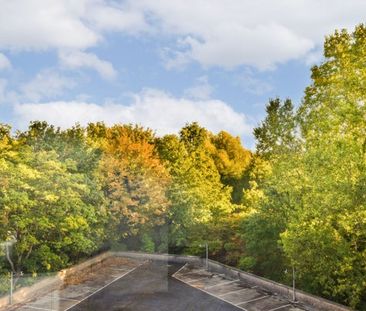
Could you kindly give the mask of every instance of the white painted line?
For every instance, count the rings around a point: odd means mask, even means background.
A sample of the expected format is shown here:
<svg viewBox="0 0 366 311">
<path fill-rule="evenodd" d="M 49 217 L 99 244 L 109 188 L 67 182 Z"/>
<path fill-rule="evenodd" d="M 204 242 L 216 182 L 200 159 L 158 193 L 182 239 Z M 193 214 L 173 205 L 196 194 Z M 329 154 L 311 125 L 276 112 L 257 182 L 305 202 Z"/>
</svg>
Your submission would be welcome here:
<svg viewBox="0 0 366 311">
<path fill-rule="evenodd" d="M 250 300 L 241 302 L 236 305 L 247 303 L 253 302 L 259 300 L 270 297 L 271 296 L 266 295 L 264 296 Z"/>
<path fill-rule="evenodd" d="M 125 269 L 121 268 L 109 268 L 110 270 L 117 271 L 128 271 L 128 269 L 123 268 Z"/>
<path fill-rule="evenodd" d="M 232 291 L 222 294 L 218 295 L 220 297 L 225 296 L 230 294 L 239 292 L 244 291 L 246 291 L 250 289 L 251 288 L 242 288 L 240 289 L 239 289 Z"/>
<path fill-rule="evenodd" d="M 218 297 L 218 296 L 211 293 L 201 288 L 195 287 L 184 281 L 177 278 L 175 278 L 179 281 L 185 284 L 201 291 L 209 295 L 214 297 L 227 303 L 236 307 L 237 308 L 238 308 L 244 311 L 248 311 L 248 310 L 242 307 L 238 306 L 237 306 L 231 302 L 222 298 Z"/>
<path fill-rule="evenodd" d="M 57 299 L 62 300 L 72 301 L 79 302 L 80 300 L 70 298 L 66 298 L 60 297 Z"/>
<path fill-rule="evenodd" d="M 45 296 L 45 297 L 54 299 L 63 300 L 73 301 L 77 302 L 80 300 L 69 298 L 64 297 L 57 295 L 49 295 L 51 294 Z"/>
<path fill-rule="evenodd" d="M 172 277 L 175 277 L 176 273 L 177 274 L 182 270 L 189 264 L 187 263 L 185 263 L 182 267 L 173 274 Z"/>
<path fill-rule="evenodd" d="M 97 290 L 91 294 L 87 296 L 81 300 L 79 301 L 75 304 L 65 309 L 64 311 L 70 310 L 70 309 L 84 301 L 98 292 L 102 290 L 108 286 L 122 278 L 135 270 L 139 267 L 146 263 L 147 262 L 143 262 L 131 270 L 123 274 L 119 277 L 110 282 Z"/>
<path fill-rule="evenodd" d="M 55 309 L 48 309 L 39 307 L 35 307 L 30 305 L 24 305 L 24 307 L 38 310 L 55 311 L 53 310 Z"/>
<path fill-rule="evenodd" d="M 186 282 L 190 284 L 204 280 L 208 279 L 211 277 L 209 276 L 205 276 L 207 277 L 203 277 L 198 279 L 187 281 Z"/>
<path fill-rule="evenodd" d="M 209 289 L 217 286 L 221 286 L 229 284 L 240 281 L 238 280 L 233 280 L 231 281 L 225 282 L 216 284 L 211 286 L 205 287 L 205 289 Z"/>
<path fill-rule="evenodd" d="M 279 310 L 286 307 L 291 306 L 291 304 L 287 304 L 276 308 L 274 308 L 267 311 L 272 311 Z"/>
</svg>

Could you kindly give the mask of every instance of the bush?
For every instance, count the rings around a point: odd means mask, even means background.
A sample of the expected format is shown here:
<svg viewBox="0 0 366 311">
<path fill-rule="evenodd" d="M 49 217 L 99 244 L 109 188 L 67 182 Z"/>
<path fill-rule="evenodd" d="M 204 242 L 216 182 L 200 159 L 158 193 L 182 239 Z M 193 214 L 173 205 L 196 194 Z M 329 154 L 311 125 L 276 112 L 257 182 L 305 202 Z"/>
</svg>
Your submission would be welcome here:
<svg viewBox="0 0 366 311">
<path fill-rule="evenodd" d="M 155 244 L 152 239 L 149 235 L 145 233 L 145 234 L 142 235 L 141 240 L 142 245 L 141 246 L 141 250 L 145 252 L 152 253 L 155 251 Z"/>
</svg>

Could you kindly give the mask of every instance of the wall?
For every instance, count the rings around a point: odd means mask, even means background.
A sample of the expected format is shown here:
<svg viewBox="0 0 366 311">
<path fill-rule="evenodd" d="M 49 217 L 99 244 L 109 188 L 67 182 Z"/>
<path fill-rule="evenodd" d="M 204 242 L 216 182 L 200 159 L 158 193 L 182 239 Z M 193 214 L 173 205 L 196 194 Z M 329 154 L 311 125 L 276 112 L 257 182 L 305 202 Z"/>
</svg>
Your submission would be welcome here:
<svg viewBox="0 0 366 311">
<path fill-rule="evenodd" d="M 104 260 L 113 256 L 122 257 L 126 257 L 138 259 L 147 259 L 163 261 L 170 261 L 180 263 L 190 263 L 198 265 L 205 265 L 205 260 L 195 256 L 189 256 L 161 254 L 153 254 L 137 252 L 107 252 L 67 269 L 61 271 L 54 276 L 45 278 L 45 279 L 29 287 L 22 288 L 16 291 L 13 296 L 14 303 L 28 300 L 37 295 L 42 296 L 60 287 L 66 277 L 78 272 L 88 270 L 92 270 L 102 264 Z M 273 281 L 250 274 L 235 268 L 230 267 L 215 261 L 209 260 L 208 262 L 209 270 L 216 273 L 222 273 L 233 278 L 238 278 L 249 284 L 255 285 L 272 292 L 292 300 L 292 288 L 282 284 L 277 283 Z M 296 289 L 296 297 L 298 301 L 306 305 L 312 306 L 319 310 L 330 311 L 349 311 L 350 309 L 342 305 L 334 303 L 330 301 L 304 292 Z M 0 308 L 7 306 L 9 301 L 7 296 L 0 299 Z"/>
<path fill-rule="evenodd" d="M 254 286 L 258 286 L 271 292 L 277 294 L 290 300 L 292 300 L 293 291 L 291 287 L 248 273 L 209 259 L 208 263 L 209 271 L 227 275 L 233 278 L 238 278 Z M 306 305 L 311 306 L 319 310 L 330 311 L 347 311 L 351 310 L 350 308 L 304 292 L 300 290 L 296 290 L 296 300 Z M 182 263 L 190 262 L 191 263 L 204 265 L 205 260 L 194 256 L 185 256 L 162 254 L 151 254 L 135 252 L 118 252 L 113 255 L 135 258 L 146 258 L 154 260 L 160 260 L 177 262 Z"/>
<path fill-rule="evenodd" d="M 64 279 L 72 274 L 87 270 L 92 270 L 99 266 L 104 263 L 102 262 L 113 255 L 109 251 L 104 253 L 67 269 L 62 270 L 54 275 L 44 278 L 40 281 L 28 287 L 24 287 L 17 290 L 13 293 L 13 304 L 20 303 L 29 300 L 38 296 L 43 296 L 54 290 L 60 288 L 63 284 Z M 5 296 L 0 299 L 0 309 L 9 306 L 9 296 Z"/>
</svg>

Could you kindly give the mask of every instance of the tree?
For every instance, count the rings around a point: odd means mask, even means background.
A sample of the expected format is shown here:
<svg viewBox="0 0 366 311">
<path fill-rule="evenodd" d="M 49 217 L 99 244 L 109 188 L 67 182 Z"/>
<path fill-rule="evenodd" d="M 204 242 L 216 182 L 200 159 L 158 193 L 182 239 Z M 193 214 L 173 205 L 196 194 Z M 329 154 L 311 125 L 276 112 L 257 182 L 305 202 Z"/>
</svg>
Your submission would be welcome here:
<svg viewBox="0 0 366 311">
<path fill-rule="evenodd" d="M 87 159 L 93 152 L 83 143 L 81 139 L 74 143 L 68 142 L 66 133 L 52 127 L 43 122 L 35 122 L 30 125 L 29 130 L 18 134 L 15 138 L 11 137 L 9 127 L 2 127 L 0 141 L 1 150 L 0 155 L 0 200 L 1 220 L 0 233 L 2 241 L 11 238 L 16 239 L 12 256 L 9 261 L 12 270 L 18 274 L 22 271 L 34 272 L 59 269 L 83 256 L 91 253 L 100 247 L 104 236 L 103 223 L 105 216 L 101 194 L 93 174 L 95 166 L 84 167 L 83 160 Z M 81 133 L 81 128 L 76 130 Z M 74 130 L 68 130 L 68 134 Z"/>
<path fill-rule="evenodd" d="M 364 308 L 366 297 L 364 278 L 365 272 L 366 241 L 365 218 L 366 161 L 365 151 L 366 123 L 365 119 L 366 109 L 365 103 L 366 99 L 365 85 L 366 71 L 364 60 L 366 56 L 366 26 L 358 25 L 352 34 L 345 30 L 337 31 L 326 39 L 324 46 L 324 62 L 319 66 L 314 66 L 312 70 L 312 83 L 306 90 L 303 102 L 299 109 L 299 118 L 304 142 L 302 160 L 297 164 L 301 171 L 301 181 L 296 188 L 290 186 L 290 193 L 295 194 L 301 208 L 290 220 L 287 230 L 281 235 L 286 253 L 297 268 L 300 280 L 305 288 L 346 303 L 356 308 Z"/>
<path fill-rule="evenodd" d="M 200 127 L 197 123 L 193 123 L 184 127 L 181 131 L 179 137 L 174 135 L 168 135 L 162 138 L 157 141 L 157 148 L 165 166 L 168 170 L 172 178 L 172 182 L 167 193 L 168 197 L 171 202 L 171 206 L 169 216 L 170 229 L 169 233 L 170 243 L 172 247 L 190 246 L 192 251 L 201 252 L 202 248 L 201 244 L 207 241 L 211 241 L 211 247 L 214 243 L 217 251 L 222 250 L 224 242 L 218 237 L 216 228 L 218 223 L 223 219 L 227 218 L 233 210 L 233 206 L 230 201 L 231 192 L 231 188 L 224 185 L 221 182 L 219 173 L 210 152 L 212 145 L 210 141 L 210 133 L 206 130 Z M 212 230 L 216 231 L 215 237 Z"/>
<path fill-rule="evenodd" d="M 169 202 L 165 195 L 166 189 L 169 183 L 169 175 L 161 163 L 159 158 L 152 143 L 154 138 L 152 132 L 137 126 L 133 127 L 128 125 L 122 126 L 117 125 L 106 129 L 105 141 L 103 145 L 104 153 L 100 166 L 104 193 L 109 203 L 109 211 L 111 215 L 111 221 L 109 231 L 111 240 L 121 241 L 123 238 L 138 236 L 143 237 L 143 241 L 146 241 L 146 234 L 151 234 L 156 227 L 164 225 L 166 216 L 168 212 Z"/>
<path fill-rule="evenodd" d="M 267 114 L 265 119 L 260 126 L 254 129 L 254 135 L 257 141 L 256 149 L 258 154 L 267 160 L 280 155 L 285 152 L 290 151 L 294 148 L 296 123 L 294 116 L 293 105 L 290 99 L 286 99 L 282 104 L 280 99 L 276 98 L 269 101 L 268 105 L 266 107 L 266 112 Z"/>
<path fill-rule="evenodd" d="M 244 175 L 244 173 L 250 163 L 252 155 L 250 151 L 245 149 L 242 145 L 239 137 L 234 137 L 225 131 L 221 131 L 216 135 L 211 135 L 210 140 L 213 146 L 210 149 L 211 154 L 221 178 L 222 183 L 233 188 L 232 197 L 233 204 L 241 204 L 243 193 L 243 189 L 247 187 L 247 180 Z"/>
<path fill-rule="evenodd" d="M 82 255 L 90 253 L 98 248 L 102 234 L 98 229 L 97 223 L 102 220 L 103 212 L 98 208 L 83 200 L 95 189 L 88 188 L 83 182 L 83 176 L 79 174 L 69 174 L 67 165 L 58 161 L 55 152 L 40 151 L 36 153 L 31 152 L 29 146 L 22 146 L 18 151 L 21 156 L 8 159 L 0 158 L 0 184 L 3 185 L 0 192 L 1 228 L 1 239 L 5 240 L 9 237 L 13 237 L 16 241 L 13 251 L 12 258 L 9 262 L 13 271 L 18 274 L 22 271 L 34 272 L 51 270 L 56 271 Z"/>
</svg>

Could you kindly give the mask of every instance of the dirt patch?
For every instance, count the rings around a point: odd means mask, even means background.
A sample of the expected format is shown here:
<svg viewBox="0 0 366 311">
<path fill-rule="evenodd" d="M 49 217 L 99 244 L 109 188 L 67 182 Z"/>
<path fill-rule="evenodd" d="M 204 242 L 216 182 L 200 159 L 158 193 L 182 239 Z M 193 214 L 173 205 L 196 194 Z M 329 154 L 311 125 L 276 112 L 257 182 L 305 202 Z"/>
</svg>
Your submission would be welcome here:
<svg viewBox="0 0 366 311">
<path fill-rule="evenodd" d="M 136 263 L 128 259 L 120 257 L 111 257 L 88 267 L 80 271 L 75 272 L 71 273 L 64 278 L 62 289 L 70 285 L 77 285 L 85 282 L 89 280 L 97 278 L 98 276 L 110 273 L 110 269 L 114 267 L 124 267 L 128 268 L 136 266 Z"/>
</svg>

